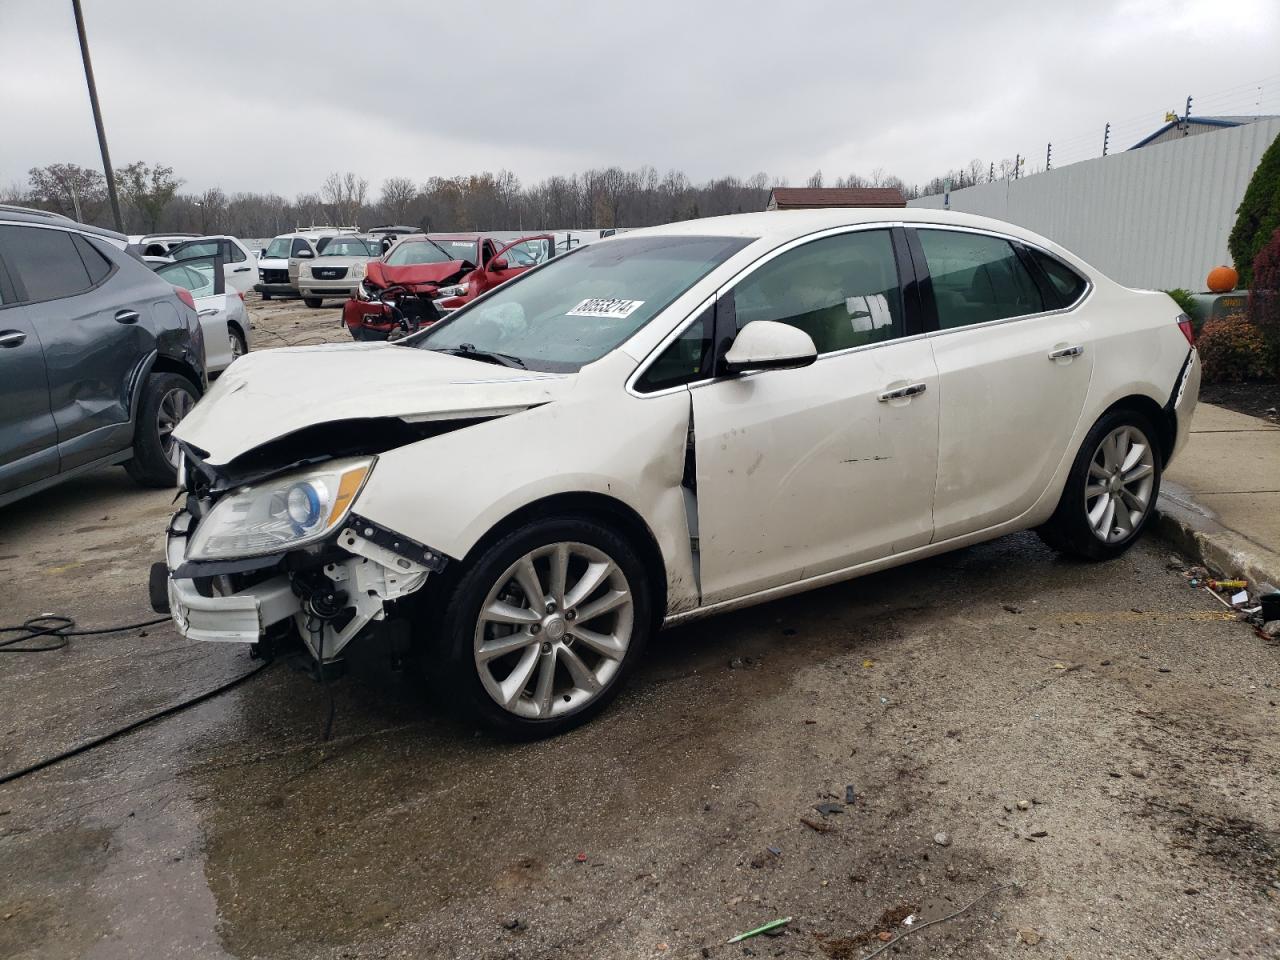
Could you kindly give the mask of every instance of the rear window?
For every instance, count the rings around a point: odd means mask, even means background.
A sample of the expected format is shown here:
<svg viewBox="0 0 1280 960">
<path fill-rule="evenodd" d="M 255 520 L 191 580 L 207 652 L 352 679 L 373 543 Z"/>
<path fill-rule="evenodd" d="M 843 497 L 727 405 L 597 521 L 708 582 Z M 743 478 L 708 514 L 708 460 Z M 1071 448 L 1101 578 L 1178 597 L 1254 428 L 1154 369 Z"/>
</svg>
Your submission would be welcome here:
<svg viewBox="0 0 1280 960">
<path fill-rule="evenodd" d="M 112 263 L 90 240 L 79 234 L 73 234 L 73 240 L 89 275 L 91 284 L 95 286 L 103 281 L 110 273 L 113 267 Z"/>
<path fill-rule="evenodd" d="M 1043 271 L 1059 300 L 1057 306 L 1064 307 L 1074 304 L 1084 293 L 1088 285 L 1087 281 L 1061 261 L 1039 250 L 1029 248 L 1032 257 Z"/>
</svg>

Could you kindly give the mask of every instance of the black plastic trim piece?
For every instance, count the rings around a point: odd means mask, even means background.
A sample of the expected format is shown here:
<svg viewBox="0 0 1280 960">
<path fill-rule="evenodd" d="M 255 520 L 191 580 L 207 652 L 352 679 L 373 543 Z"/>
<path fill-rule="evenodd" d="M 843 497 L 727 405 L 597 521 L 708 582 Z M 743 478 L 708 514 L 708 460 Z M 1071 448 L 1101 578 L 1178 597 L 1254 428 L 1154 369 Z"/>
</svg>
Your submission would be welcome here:
<svg viewBox="0 0 1280 960">
<path fill-rule="evenodd" d="M 343 524 L 343 529 L 348 528 L 353 530 L 365 539 L 396 554 L 426 567 L 434 573 L 441 573 L 451 559 L 442 553 L 401 534 L 389 530 L 368 519 L 352 513 Z"/>
<path fill-rule="evenodd" d="M 191 579 L 245 573 L 278 566 L 285 554 L 276 554 L 234 559 L 210 561 L 186 561 L 171 572 L 174 579 Z"/>
</svg>

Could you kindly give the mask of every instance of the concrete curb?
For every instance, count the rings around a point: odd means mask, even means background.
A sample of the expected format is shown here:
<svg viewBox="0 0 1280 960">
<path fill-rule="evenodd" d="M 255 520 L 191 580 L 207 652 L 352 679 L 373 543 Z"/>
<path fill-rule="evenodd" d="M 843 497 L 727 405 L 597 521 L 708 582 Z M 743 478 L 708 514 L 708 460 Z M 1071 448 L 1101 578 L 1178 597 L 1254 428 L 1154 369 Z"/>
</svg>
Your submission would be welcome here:
<svg viewBox="0 0 1280 960">
<path fill-rule="evenodd" d="M 1212 512 L 1197 503 L 1185 489 L 1167 482 L 1159 497 L 1151 528 L 1154 533 L 1196 562 L 1219 576 L 1242 577 L 1250 582 L 1250 589 L 1259 593 L 1275 592 L 1280 581 L 1280 555 L 1253 541 L 1243 534 L 1220 523 Z"/>
</svg>

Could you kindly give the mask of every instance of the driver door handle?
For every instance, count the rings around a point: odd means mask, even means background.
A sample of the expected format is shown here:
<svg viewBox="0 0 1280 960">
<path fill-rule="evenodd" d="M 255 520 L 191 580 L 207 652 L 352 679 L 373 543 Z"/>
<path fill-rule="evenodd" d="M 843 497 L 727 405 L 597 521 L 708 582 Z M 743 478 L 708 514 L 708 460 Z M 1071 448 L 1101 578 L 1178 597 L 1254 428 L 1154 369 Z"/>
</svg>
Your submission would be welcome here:
<svg viewBox="0 0 1280 960">
<path fill-rule="evenodd" d="M 198 317 L 205 317 L 215 315 L 219 312 L 217 308 L 205 308 L 198 311 Z"/>
<path fill-rule="evenodd" d="M 250 268 L 248 267 L 239 267 L 241 268 L 236 268 L 232 271 L 237 273 L 244 272 L 249 272 Z"/>
<path fill-rule="evenodd" d="M 7 330 L 0 333 L 0 348 L 9 348 L 16 347 L 24 343 L 27 337 L 24 332 L 16 330 Z"/>
<path fill-rule="evenodd" d="M 1048 354 L 1048 359 L 1053 360 L 1080 356 L 1084 351 L 1083 345 L 1075 345 L 1052 350 Z"/>
<path fill-rule="evenodd" d="M 890 390 L 880 393 L 878 397 L 879 402 L 888 402 L 895 399 L 909 398 L 925 393 L 927 384 L 922 382 L 907 385 L 903 387 Z"/>
<path fill-rule="evenodd" d="M 139 312 L 129 309 L 124 309 L 117 312 L 114 316 L 116 322 L 124 324 L 131 324 L 136 323 L 139 319 Z"/>
</svg>

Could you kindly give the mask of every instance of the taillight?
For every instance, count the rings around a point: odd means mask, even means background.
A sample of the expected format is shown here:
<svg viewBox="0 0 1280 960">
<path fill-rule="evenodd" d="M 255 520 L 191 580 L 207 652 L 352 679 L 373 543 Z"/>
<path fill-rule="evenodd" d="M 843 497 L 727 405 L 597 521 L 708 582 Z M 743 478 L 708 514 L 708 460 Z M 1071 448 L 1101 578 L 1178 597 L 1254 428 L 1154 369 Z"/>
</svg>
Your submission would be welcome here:
<svg viewBox="0 0 1280 960">
<path fill-rule="evenodd" d="M 1177 325 L 1185 337 L 1189 345 L 1194 346 L 1195 342 L 1195 336 L 1191 319 L 1184 313 L 1180 313 L 1176 319 Z"/>
<path fill-rule="evenodd" d="M 194 299 L 190 291 L 184 288 L 175 286 L 175 291 L 181 300 L 194 311 L 196 308 Z"/>
</svg>

